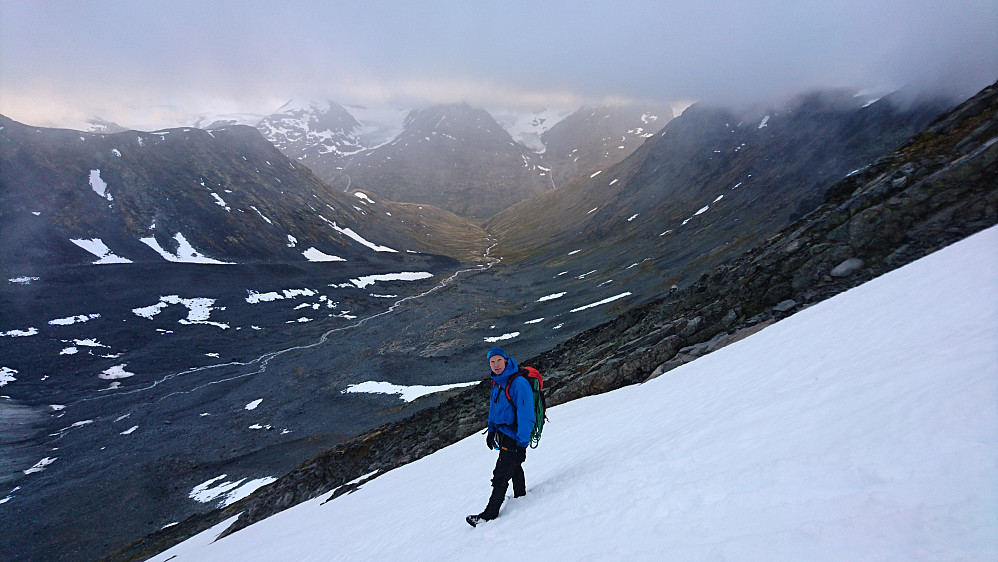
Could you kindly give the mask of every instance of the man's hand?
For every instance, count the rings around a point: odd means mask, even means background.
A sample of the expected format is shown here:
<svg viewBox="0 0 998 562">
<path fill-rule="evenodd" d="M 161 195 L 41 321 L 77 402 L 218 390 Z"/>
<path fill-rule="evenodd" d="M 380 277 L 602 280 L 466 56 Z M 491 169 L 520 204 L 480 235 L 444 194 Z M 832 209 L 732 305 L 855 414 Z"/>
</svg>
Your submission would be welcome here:
<svg viewBox="0 0 998 562">
<path fill-rule="evenodd" d="M 493 450 L 497 448 L 495 432 L 488 432 L 487 434 L 486 441 L 487 445 L 490 450 Z"/>
</svg>

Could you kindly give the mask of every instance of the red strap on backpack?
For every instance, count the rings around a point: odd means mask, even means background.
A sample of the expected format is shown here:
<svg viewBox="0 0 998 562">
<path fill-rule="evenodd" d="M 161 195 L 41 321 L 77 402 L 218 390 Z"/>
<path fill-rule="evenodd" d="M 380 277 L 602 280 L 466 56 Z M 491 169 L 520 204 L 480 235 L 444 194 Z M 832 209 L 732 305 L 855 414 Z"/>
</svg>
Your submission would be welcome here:
<svg viewBox="0 0 998 562">
<path fill-rule="evenodd" d="M 539 389 L 543 389 L 543 379 L 538 370 L 532 367 L 523 367 L 510 377 L 504 390 L 508 401 L 512 404 L 512 400 L 509 391 L 512 381 L 518 376 L 533 378 L 537 380 L 539 384 Z"/>
</svg>

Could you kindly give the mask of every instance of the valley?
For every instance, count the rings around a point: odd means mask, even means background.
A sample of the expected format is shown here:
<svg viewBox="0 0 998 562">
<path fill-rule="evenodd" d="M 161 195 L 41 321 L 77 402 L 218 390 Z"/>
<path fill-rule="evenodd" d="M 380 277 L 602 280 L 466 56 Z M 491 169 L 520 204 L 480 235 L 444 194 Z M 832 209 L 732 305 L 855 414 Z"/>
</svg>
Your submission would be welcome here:
<svg viewBox="0 0 998 562">
<path fill-rule="evenodd" d="M 28 557 L 93 560 L 142 537 L 200 526 L 226 509 L 260 505 L 306 465 L 335 456 L 365 435 L 377 442 L 380 427 L 410 428 L 403 420 L 420 413 L 460 418 L 442 430 L 412 434 L 415 449 L 391 449 L 388 461 L 357 450 L 348 469 L 383 470 L 478 430 L 464 406 L 484 378 L 483 353 L 500 344 L 520 359 L 534 358 L 549 374 L 559 402 L 640 380 L 680 350 L 774 317 L 904 261 L 889 252 L 923 252 L 995 220 L 981 201 L 966 206 L 963 231 L 951 223 L 912 234 L 928 218 L 906 208 L 910 222 L 890 231 L 872 219 L 829 235 L 812 223 L 819 209 L 828 224 L 845 212 L 828 208 L 846 204 L 857 213 L 915 185 L 945 185 L 960 176 L 977 191 L 938 202 L 949 213 L 963 197 L 994 198 L 992 137 L 995 93 L 978 100 L 977 112 L 931 134 L 947 147 L 933 154 L 910 139 L 945 111 L 939 99 L 901 110 L 885 101 L 871 105 L 836 94 L 804 96 L 789 107 L 747 119 L 723 110 L 694 107 L 642 141 L 627 157 L 572 176 L 563 185 L 506 199 L 508 207 L 443 209 L 421 201 L 397 202 L 369 186 L 344 193 L 247 126 L 100 135 L 30 128 L 5 119 L 0 135 L 0 271 L 1 422 L 31 428 L 1 446 L 0 508 L 12 525 L 12 548 Z M 345 469 L 325 467 L 327 476 L 301 494 L 329 490 Z M 829 272 L 850 259 L 865 259 L 866 266 L 841 276 Z M 968 157 L 981 169 L 947 168 L 947 162 Z M 793 252 L 802 246 L 814 250 L 807 260 Z M 931 198 L 929 187 L 904 199 Z M 789 269 L 765 278 L 783 263 L 784 249 Z M 967 153 L 951 148 L 965 138 Z"/>
</svg>

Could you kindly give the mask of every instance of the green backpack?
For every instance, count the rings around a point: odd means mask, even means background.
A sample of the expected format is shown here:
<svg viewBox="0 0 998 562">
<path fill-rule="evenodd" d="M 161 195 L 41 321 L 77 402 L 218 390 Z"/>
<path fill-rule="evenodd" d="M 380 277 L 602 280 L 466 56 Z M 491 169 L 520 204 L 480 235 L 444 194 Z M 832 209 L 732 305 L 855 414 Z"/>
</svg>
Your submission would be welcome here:
<svg viewBox="0 0 998 562">
<path fill-rule="evenodd" d="M 547 419 L 545 414 L 546 408 L 546 402 L 542 391 L 543 387 L 543 379 L 538 370 L 532 367 L 523 367 L 510 377 L 504 390 L 507 398 L 513 406 L 515 411 L 515 405 L 510 396 L 509 390 L 511 382 L 518 376 L 522 376 L 526 378 L 533 391 L 533 400 L 535 419 L 534 426 L 530 435 L 530 448 L 537 448 L 540 439 L 544 423 Z"/>
</svg>

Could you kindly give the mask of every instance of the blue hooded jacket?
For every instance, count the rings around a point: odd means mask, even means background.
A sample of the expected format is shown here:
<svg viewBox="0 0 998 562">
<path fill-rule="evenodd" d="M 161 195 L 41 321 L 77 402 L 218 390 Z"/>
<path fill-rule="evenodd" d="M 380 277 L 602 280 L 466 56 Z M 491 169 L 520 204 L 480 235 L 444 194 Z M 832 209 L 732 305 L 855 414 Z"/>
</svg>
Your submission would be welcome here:
<svg viewBox="0 0 998 562">
<path fill-rule="evenodd" d="M 488 421 L 488 432 L 499 431 L 511 437 L 522 447 L 528 447 L 535 420 L 533 397 L 533 391 L 526 377 L 515 377 L 509 389 L 510 400 L 506 398 L 505 388 L 511 377 L 520 369 L 514 359 L 508 356 L 502 348 L 495 347 L 489 350 L 487 359 L 497 355 L 506 358 L 506 369 L 500 374 L 491 376 L 493 383 L 491 391 Z"/>
</svg>

